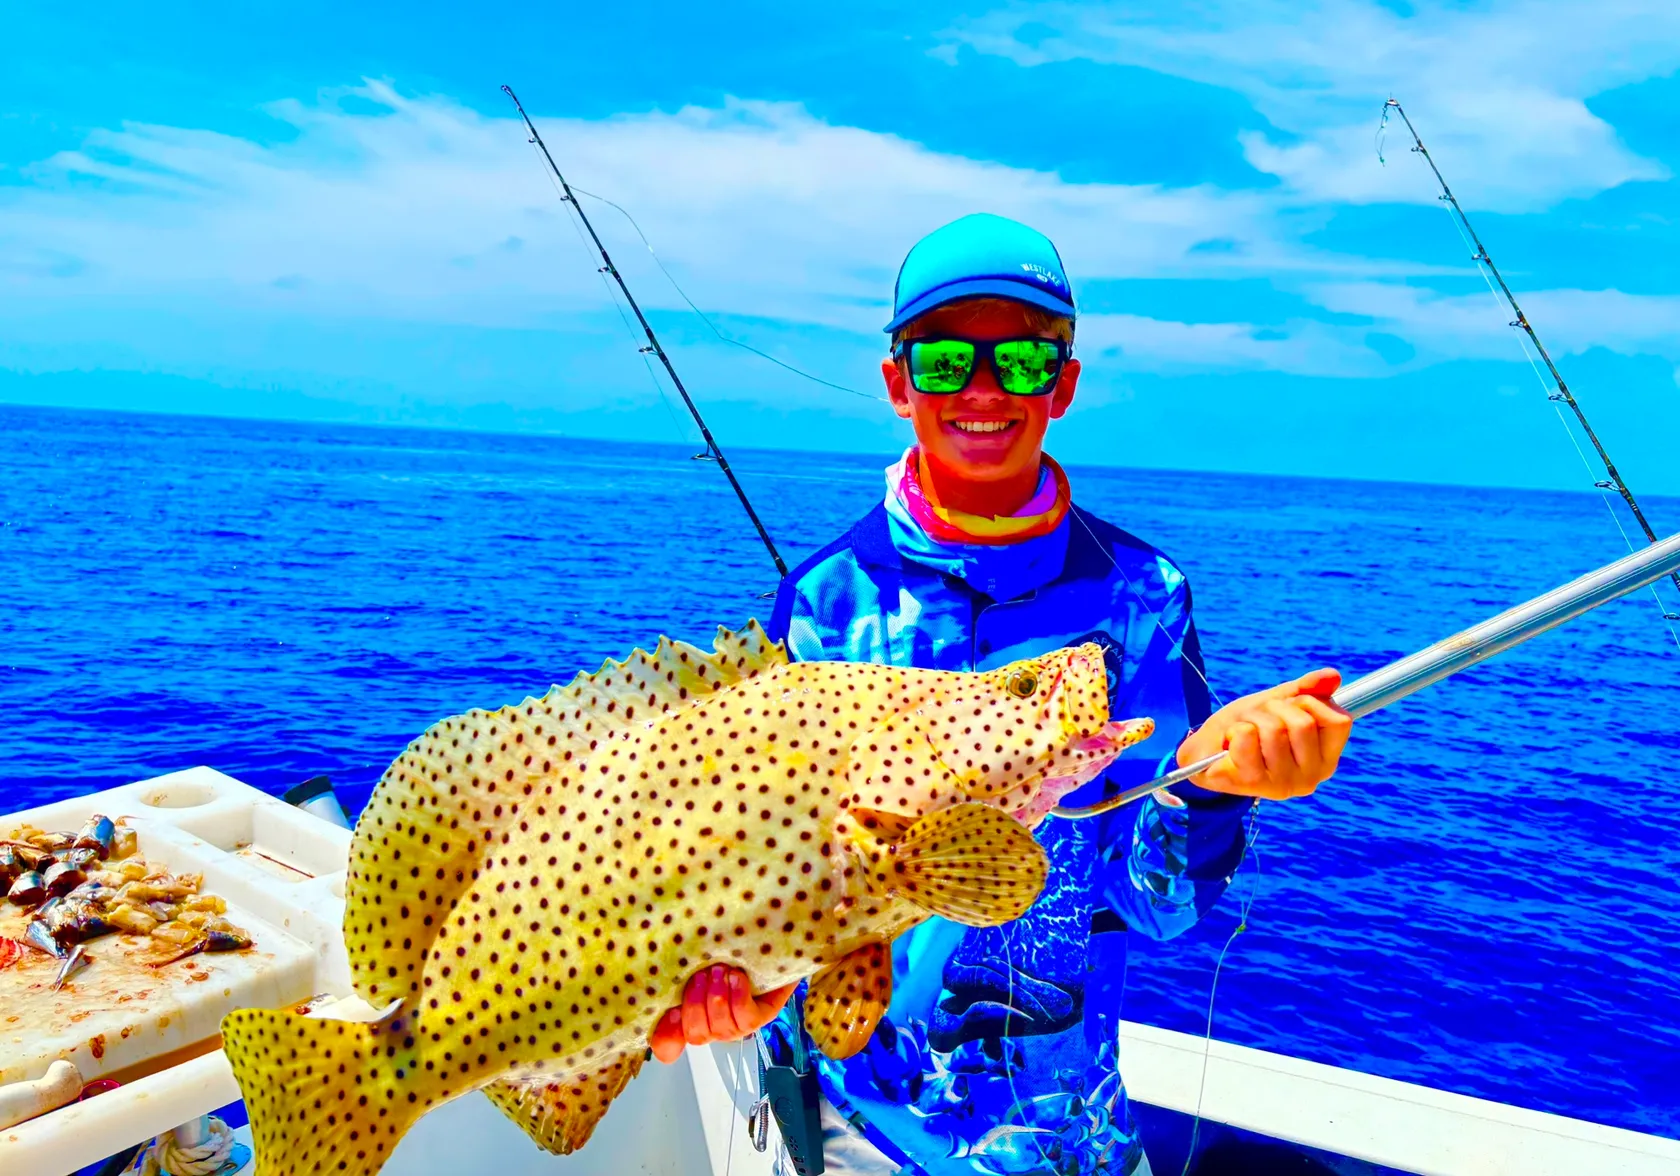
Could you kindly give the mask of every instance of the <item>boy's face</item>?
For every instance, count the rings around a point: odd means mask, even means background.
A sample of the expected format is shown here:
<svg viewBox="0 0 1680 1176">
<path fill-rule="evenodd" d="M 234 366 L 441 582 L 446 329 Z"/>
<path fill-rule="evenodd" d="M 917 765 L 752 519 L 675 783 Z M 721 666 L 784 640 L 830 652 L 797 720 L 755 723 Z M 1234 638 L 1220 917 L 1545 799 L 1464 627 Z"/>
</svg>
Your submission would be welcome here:
<svg viewBox="0 0 1680 1176">
<path fill-rule="evenodd" d="M 980 360 L 966 389 L 947 395 L 918 393 L 898 363 L 888 358 L 882 368 L 890 400 L 899 416 L 911 421 L 925 459 L 940 472 L 962 481 L 993 482 L 1036 476 L 1048 423 L 1063 415 L 1072 402 L 1080 370 L 1079 360 L 1068 359 L 1051 394 L 1015 397 L 1000 390 L 990 364 Z M 1017 303 L 990 301 L 971 303 L 955 303 L 930 312 L 909 325 L 906 339 L 950 336 L 979 341 L 1054 336 L 1029 326 L 1026 309 Z"/>
</svg>

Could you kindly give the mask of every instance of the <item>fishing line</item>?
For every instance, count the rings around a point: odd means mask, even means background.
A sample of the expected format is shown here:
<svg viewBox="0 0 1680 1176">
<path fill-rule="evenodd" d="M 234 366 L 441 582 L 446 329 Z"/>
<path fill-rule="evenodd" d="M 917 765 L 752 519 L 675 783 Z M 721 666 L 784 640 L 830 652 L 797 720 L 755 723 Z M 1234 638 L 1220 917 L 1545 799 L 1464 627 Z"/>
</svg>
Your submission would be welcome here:
<svg viewBox="0 0 1680 1176">
<path fill-rule="evenodd" d="M 1576 433 L 1559 406 L 1560 396 L 1550 391 L 1546 380 L 1524 334 L 1516 329 L 1517 324 L 1511 323 L 1513 335 L 1525 359 L 1552 407 L 1589 477 L 1594 478 L 1594 471 Z M 1613 505 L 1610 494 L 1613 484 L 1605 480 L 1594 480 L 1594 486 L 1600 493 L 1601 500 L 1629 551 L 1634 550 L 1634 545 Z M 1441 200 L 1441 206 L 1473 261 L 1477 260 L 1476 247 L 1447 204 Z M 1675 618 L 1668 610 L 1654 584 L 1650 590 L 1664 616 L 1671 634 L 1680 646 L 1680 634 L 1676 633 L 1672 622 Z M 1486 269 L 1478 263 L 1476 270 L 1496 303 L 1500 304 L 1500 295 Z"/>
<path fill-rule="evenodd" d="M 675 369 L 674 365 L 630 291 L 628 286 L 569 187 L 529 116 L 510 87 L 504 84 L 501 88 L 513 103 L 562 190 L 561 199 L 570 205 L 588 233 L 603 263 L 601 270 L 615 281 L 647 338 L 647 347 L 640 349 L 645 357 L 650 354 L 658 358 L 704 438 L 708 452 L 727 479 L 781 576 L 786 577 L 788 570 L 773 541 Z"/>
<path fill-rule="evenodd" d="M 1140 603 L 1150 612 L 1155 629 L 1168 639 L 1173 649 L 1178 652 L 1182 661 L 1190 667 L 1208 691 L 1213 710 L 1223 709 L 1224 704 L 1202 668 L 1195 660 L 1184 658 L 1183 639 L 1174 637 L 1161 622 L 1159 613 L 1125 573 L 1109 549 L 1097 536 L 1077 510 L 1070 509 L 1069 514 L 1080 523 L 1090 538 L 1109 560 L 1115 571 Z"/>
<path fill-rule="evenodd" d="M 771 362 L 798 376 L 823 386 L 874 401 L 890 403 L 888 398 L 870 394 L 814 375 L 721 331 L 714 322 L 687 294 L 676 280 L 657 253 L 633 216 L 618 203 L 573 185 L 572 191 L 596 200 L 613 208 L 627 219 L 658 267 L 681 298 L 721 341 L 743 349 Z"/>
<path fill-rule="evenodd" d="M 1024 1109 L 1015 1080 L 1010 1057 L 1009 1019 L 1017 1011 L 1014 1002 L 1014 982 L 1015 971 L 1012 960 L 1011 944 L 1014 924 L 1012 920 L 1001 927 L 1007 977 L 1006 996 L 1008 1007 L 999 1036 L 999 1045 L 1004 1072 L 1012 1101 L 1012 1113 L 1020 1111 L 1023 1129 L 1029 1136 L 1042 1161 L 1046 1172 L 1054 1172 L 1058 1170 L 1056 1163 L 1046 1154 L 1038 1139 L 1039 1129 L 1027 1123 Z"/>
<path fill-rule="evenodd" d="M 1261 867 L 1256 845 L 1258 830 L 1258 806 L 1248 813 L 1243 859 L 1253 859 L 1252 882 L 1242 902 L 1237 923 L 1221 947 L 1212 976 L 1206 1016 L 1198 1091 L 1189 1143 L 1181 1176 L 1189 1176 L 1199 1138 L 1218 988 L 1227 956 L 1238 935 L 1247 930 L 1249 917 L 1261 886 Z M 1015 1013 L 1012 941 L 1014 923 L 1001 927 L 1007 975 L 1007 999 L 1010 1013 Z M 1023 1106 L 1008 1053 L 1007 1013 L 1004 1034 L 1000 1034 L 1004 1071 L 1015 1110 L 1021 1110 Z M 1027 1123 L 1023 1112 L 1022 1125 L 1029 1133 L 1047 1171 L 1056 1171 L 1056 1165 L 1038 1142 L 1038 1129 Z M 1115 1026 L 1117 1055 L 1119 1027 Z"/>
<path fill-rule="evenodd" d="M 1248 929 L 1248 919 L 1261 885 L 1261 869 L 1259 856 L 1255 848 L 1258 831 L 1258 806 L 1250 810 L 1243 857 L 1253 857 L 1252 885 L 1242 904 L 1237 925 L 1226 939 L 1217 959 L 1210 987 L 1197 1100 L 1186 1158 L 1180 1176 L 1188 1176 L 1198 1143 L 1209 1060 L 1216 998 L 1224 962 L 1238 935 Z"/>
<path fill-rule="evenodd" d="M 1182 1176 L 1187 1176 L 1198 1141 L 1218 986 L 1227 955 L 1237 936 L 1248 928 L 1250 914 L 1260 889 L 1260 862 L 1254 847 L 1258 834 L 1260 804 L 1257 797 L 1246 815 L 1247 828 L 1243 855 L 1231 877 L 1232 885 L 1240 874 L 1243 861 L 1253 857 L 1253 882 L 1242 905 L 1237 927 L 1233 930 L 1220 951 L 1212 976 L 1203 1044 L 1202 1064 L 1196 1108 L 1189 1147 Z M 1156 630 L 1169 638 L 1184 664 L 1189 664 L 1207 690 L 1214 710 L 1221 709 L 1225 706 L 1200 665 L 1184 655 L 1182 639 L 1174 639 L 1152 610 Z M 1079 513 L 1070 511 L 1109 559 L 1116 572 L 1136 598 L 1148 608 L 1148 601 L 1125 573 L 1106 545 L 1102 544 Z"/>
<path fill-rule="evenodd" d="M 1238 925 L 1227 939 L 1217 959 L 1211 983 L 1203 1051 L 1201 1079 L 1185 1171 L 1187 1175 L 1199 1134 L 1203 1094 L 1211 1048 L 1211 1038 L 1218 984 L 1225 959 L 1238 934 L 1247 929 L 1249 918 L 1260 884 L 1258 855 L 1252 851 L 1258 834 L 1259 803 L 1257 798 L 1246 815 L 1247 827 L 1243 855 L 1231 877 L 1232 884 L 1240 874 L 1242 862 L 1252 856 L 1254 861 L 1253 883 L 1242 906 Z M 1110 550 L 1097 536 L 1077 510 L 1070 510 L 1070 515 L 1080 523 L 1093 543 L 1102 551 L 1130 592 L 1152 615 L 1154 628 L 1167 638 L 1180 657 L 1182 664 L 1188 664 L 1207 690 L 1213 710 L 1222 709 L 1225 704 L 1196 660 L 1185 656 L 1182 638 L 1175 638 L 1162 622 L 1158 613 L 1121 567 Z M 1009 949 L 1013 925 L 1006 923 L 1003 936 L 1008 978 L 1008 999 L 1012 1011 L 1014 970 Z M 1018 1106 L 1020 1102 L 1008 1053 L 1005 1046 L 1003 1063 L 1012 1098 Z M 1050 1171 L 1056 1167 L 1044 1153 L 1034 1134 L 1034 1145 Z M 1118 1040 L 1118 1024 L 1115 1029 Z"/>
<path fill-rule="evenodd" d="M 646 354 L 639 354 L 658 397 L 672 422 L 674 430 L 679 439 L 687 443 L 690 439 L 688 430 L 683 427 Z M 610 300 L 633 343 L 636 339 L 635 329 L 631 324 L 615 290 L 606 275 L 598 270 L 598 276 Z M 589 252 L 589 245 L 564 193 L 544 168 L 543 173 L 567 209 L 566 216 L 587 256 Z M 537 151 L 534 141 L 527 140 L 535 155 Z"/>
<path fill-rule="evenodd" d="M 1593 480 L 1631 553 L 1635 547 L 1610 501 L 1608 492 L 1613 490 L 1621 497 L 1650 544 L 1658 542 L 1657 536 L 1563 378 L 1466 215 L 1400 103 L 1392 97 L 1385 103 L 1379 125 L 1379 139 L 1386 131 L 1390 109 L 1400 116 L 1413 140 L 1412 150 L 1424 158 L 1442 191 L 1438 197 L 1495 300 L 1508 305 L 1516 316 L 1510 322 L 1523 352 L 1591 477 L 1594 470 L 1559 404 L 1567 404 L 1603 464 L 1608 478 Z M 1674 625 L 1680 621 L 1680 612 L 1669 611 L 1654 583 L 1650 589 L 1676 647 L 1680 650 L 1680 632 Z M 1549 391 L 1547 378 L 1540 373 L 1539 363 L 1543 362 L 1557 391 Z M 1669 577 L 1680 590 L 1680 571 Z M 1383 161 L 1379 144 L 1379 162 Z"/>
<path fill-rule="evenodd" d="M 1514 337 L 1541 389 L 1547 398 L 1590 479 L 1594 478 L 1594 471 L 1576 433 L 1559 406 L 1559 396 L 1551 391 L 1526 338 L 1512 324 Z M 1594 487 L 1599 491 L 1602 503 L 1629 551 L 1635 550 L 1633 542 L 1615 509 L 1610 494 L 1613 484 L 1606 480 L 1594 479 Z M 1649 589 L 1661 612 L 1671 636 L 1680 648 L 1680 634 L 1674 627 L 1675 614 L 1670 613 L 1654 583 Z M 1449 207 L 1443 202 L 1442 207 L 1466 248 L 1474 254 L 1472 244 Z M 1498 291 L 1484 268 L 1479 264 L 1475 268 L 1498 306 L 1500 300 Z"/>
<path fill-rule="evenodd" d="M 726 1146 L 726 1167 L 724 1176 L 732 1176 L 733 1160 L 734 1154 L 733 1150 L 737 1124 L 739 1113 L 731 1113 L 729 1117 L 730 1121 L 730 1129 Z M 729 1089 L 732 1112 L 736 1111 L 733 1084 Z M 693 1061 L 692 1055 L 689 1060 L 692 1067 Z"/>
</svg>

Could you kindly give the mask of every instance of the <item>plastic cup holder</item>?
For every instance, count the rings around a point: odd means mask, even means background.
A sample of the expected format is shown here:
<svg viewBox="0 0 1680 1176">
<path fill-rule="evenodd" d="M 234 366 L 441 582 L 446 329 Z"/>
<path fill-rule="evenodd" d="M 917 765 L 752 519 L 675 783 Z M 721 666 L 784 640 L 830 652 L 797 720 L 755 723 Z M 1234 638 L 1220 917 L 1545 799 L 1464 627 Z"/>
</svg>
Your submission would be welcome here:
<svg viewBox="0 0 1680 1176">
<path fill-rule="evenodd" d="M 149 807 L 164 809 L 183 809 L 204 806 L 217 798 L 217 791 L 203 784 L 181 783 L 155 787 L 144 792 L 140 797 L 141 803 Z"/>
</svg>

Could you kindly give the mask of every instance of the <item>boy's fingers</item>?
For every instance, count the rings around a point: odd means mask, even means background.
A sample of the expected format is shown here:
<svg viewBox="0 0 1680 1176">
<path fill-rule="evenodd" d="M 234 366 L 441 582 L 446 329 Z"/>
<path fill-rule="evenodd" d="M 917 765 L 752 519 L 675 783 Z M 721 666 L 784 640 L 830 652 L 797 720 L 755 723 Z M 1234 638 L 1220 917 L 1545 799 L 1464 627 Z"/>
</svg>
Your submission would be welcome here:
<svg viewBox="0 0 1680 1176">
<path fill-rule="evenodd" d="M 1297 679 L 1292 685 L 1296 688 L 1296 695 L 1312 696 L 1328 698 L 1341 686 L 1342 680 L 1340 672 L 1333 668 L 1326 667 L 1311 671 Z"/>
<path fill-rule="evenodd" d="M 1316 716 L 1309 712 L 1304 703 L 1317 700 L 1310 695 L 1288 700 L 1272 700 L 1265 704 L 1266 708 L 1279 719 L 1286 729 L 1294 768 L 1311 778 L 1317 778 L 1323 757 Z"/>
<path fill-rule="evenodd" d="M 796 987 L 795 982 L 753 997 L 748 997 L 757 1005 L 756 1014 L 750 1023 L 737 1020 L 746 1032 L 755 1032 L 773 1020 L 782 1009 Z M 747 985 L 743 977 L 742 989 L 747 989 Z"/>
<path fill-rule="evenodd" d="M 709 1038 L 709 1028 L 706 1001 L 709 987 L 707 980 L 708 970 L 702 970 L 693 977 L 686 986 L 681 1012 L 682 1028 L 686 1042 L 692 1044 L 702 1044 Z"/>
<path fill-rule="evenodd" d="M 1261 702 L 1276 698 L 1290 698 L 1303 695 L 1309 695 L 1327 698 L 1341 686 L 1341 675 L 1336 669 L 1327 667 L 1313 670 L 1295 679 L 1238 700 L 1232 705 L 1238 705 L 1245 701 Z"/>
<path fill-rule="evenodd" d="M 706 1005 L 709 1040 L 732 1040 L 740 1035 L 731 1007 L 730 979 L 729 972 L 734 970 L 715 966 L 709 969 Z M 697 1041 L 690 1044 L 703 1044 Z"/>
<path fill-rule="evenodd" d="M 1307 696 L 1298 699 L 1297 704 L 1315 719 L 1323 764 L 1333 769 L 1350 736 L 1353 719 L 1346 711 L 1317 697 Z"/>
<path fill-rule="evenodd" d="M 1263 707 L 1251 713 L 1249 719 L 1258 732 L 1260 748 L 1267 777 L 1285 778 L 1295 771 L 1295 759 L 1290 741 L 1289 731 L 1279 716 L 1269 709 Z"/>
<path fill-rule="evenodd" d="M 650 1046 L 655 1057 L 663 1063 L 670 1064 L 680 1057 L 685 1047 L 682 1009 L 673 1007 L 661 1017 L 650 1037 Z"/>
<path fill-rule="evenodd" d="M 733 1025 L 743 1034 L 759 1027 L 757 1023 L 759 1011 L 745 974 L 740 969 L 729 969 L 727 975 L 730 1009 Z"/>
<path fill-rule="evenodd" d="M 1244 721 L 1232 724 L 1225 733 L 1225 744 L 1229 754 L 1227 760 L 1211 769 L 1207 776 L 1225 786 L 1217 790 L 1231 791 L 1233 786 L 1242 786 L 1256 783 L 1265 776 L 1265 767 L 1257 729 L 1253 723 Z"/>
</svg>

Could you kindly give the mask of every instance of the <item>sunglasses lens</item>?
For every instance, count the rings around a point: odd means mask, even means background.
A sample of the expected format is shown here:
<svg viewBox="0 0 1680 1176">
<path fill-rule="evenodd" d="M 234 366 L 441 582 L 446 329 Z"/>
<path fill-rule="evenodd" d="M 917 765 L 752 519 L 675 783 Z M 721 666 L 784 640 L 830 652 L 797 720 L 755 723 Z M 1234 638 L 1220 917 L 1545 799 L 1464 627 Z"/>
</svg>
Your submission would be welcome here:
<svg viewBox="0 0 1680 1176">
<path fill-rule="evenodd" d="M 920 392 L 932 394 L 947 394 L 959 391 L 966 386 L 974 365 L 975 351 L 973 344 L 958 340 L 913 341 L 908 347 L 908 369 L 914 387 Z"/>
<path fill-rule="evenodd" d="M 996 345 L 995 355 L 1000 384 L 1003 390 L 1012 395 L 1034 395 L 1043 391 L 1054 381 L 1061 367 L 1061 349 L 1053 340 L 1030 339 L 1002 342 Z"/>
</svg>

